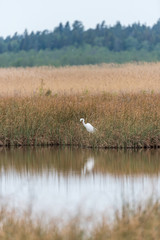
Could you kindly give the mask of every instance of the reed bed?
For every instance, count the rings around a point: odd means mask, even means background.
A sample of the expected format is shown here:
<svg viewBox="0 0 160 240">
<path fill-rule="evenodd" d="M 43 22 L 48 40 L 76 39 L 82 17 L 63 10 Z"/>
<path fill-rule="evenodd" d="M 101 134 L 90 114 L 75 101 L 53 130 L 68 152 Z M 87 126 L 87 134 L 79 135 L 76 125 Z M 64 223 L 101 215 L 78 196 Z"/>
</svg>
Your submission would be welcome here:
<svg viewBox="0 0 160 240">
<path fill-rule="evenodd" d="M 20 240 L 24 239 L 33 240 L 77 240 L 129 240 L 127 239 L 134 240 L 139 240 L 143 239 L 152 240 L 160 240 L 160 204 L 158 203 L 149 202 L 145 207 L 141 207 L 141 206 L 136 209 L 132 209 L 126 205 L 123 208 L 121 213 L 116 212 L 115 218 L 112 224 L 109 224 L 108 221 L 107 216 L 102 216 L 101 221 L 95 221 L 95 219 L 91 217 L 85 217 L 85 218 L 78 214 L 74 217 L 70 219 L 67 223 L 60 219 L 52 220 L 50 222 L 46 223 L 42 220 L 43 218 L 32 219 L 31 212 L 25 212 L 19 215 L 17 211 L 7 211 L 6 207 L 3 207 L 0 212 L 0 239 L 5 240 Z"/>
<path fill-rule="evenodd" d="M 123 147 L 160 147 L 160 92 L 159 75 L 160 63 L 139 63 L 137 64 L 125 64 L 121 65 L 111 64 L 98 65 L 94 66 L 65 67 L 57 68 L 51 67 L 17 68 L 0 69 L 0 145 L 64 145 L 71 145 L 93 147 L 112 147 L 116 148 Z M 97 134 L 88 134 L 78 120 L 82 117 L 98 129 Z"/>
<path fill-rule="evenodd" d="M 121 148 L 128 147 L 132 148 L 149 147 L 160 147 L 160 94 L 145 93 L 129 94 L 113 94 L 105 93 L 103 94 L 90 94 L 49 96 L 17 97 L 1 97 L 0 102 L 0 145 L 23 145 L 71 145 L 93 147 L 107 147 Z M 97 130 L 95 134 L 89 134 L 79 121 L 81 117 L 95 126 Z"/>
<path fill-rule="evenodd" d="M 115 64 L 105 64 L 99 65 L 63 67 L 58 68 L 50 67 L 17 68 L 0 68 L 0 96 L 29 96 L 39 94 L 41 94 L 45 91 L 49 90 L 54 94 L 64 94 L 95 93 L 102 93 L 106 92 L 113 93 L 137 93 L 146 91 L 147 92 L 160 92 L 160 82 L 159 84 L 160 76 L 160 63 L 140 63 L 136 64 L 125 64 L 121 65 Z"/>
</svg>

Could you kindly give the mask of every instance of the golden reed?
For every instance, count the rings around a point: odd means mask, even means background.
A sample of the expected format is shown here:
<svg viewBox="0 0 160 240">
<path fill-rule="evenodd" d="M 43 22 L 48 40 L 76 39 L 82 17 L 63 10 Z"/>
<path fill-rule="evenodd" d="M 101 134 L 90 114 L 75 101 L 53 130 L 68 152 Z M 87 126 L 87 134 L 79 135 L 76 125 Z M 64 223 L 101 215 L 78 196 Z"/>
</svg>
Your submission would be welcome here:
<svg viewBox="0 0 160 240">
<path fill-rule="evenodd" d="M 60 144 L 94 147 L 160 147 L 160 94 L 149 94 L 143 93 L 131 94 L 97 94 L 72 95 L 21 97 L 0 97 L 0 145 L 58 145 Z M 89 122 L 98 129 L 95 134 L 89 134 L 78 120 L 83 117 Z"/>
<path fill-rule="evenodd" d="M 61 68 L 47 67 L 21 68 L 16 68 L 0 69 L 0 145 L 57 145 L 61 144 L 94 147 L 160 147 L 160 84 L 159 80 L 160 72 L 160 63 L 140 63 L 138 64 L 125 64 L 121 65 L 111 64 L 105 64 L 93 66 L 65 67 Z M 89 134 L 78 120 L 83 117 L 99 130 L 95 134 Z"/>
<path fill-rule="evenodd" d="M 2 96 L 6 95 L 9 96 L 29 96 L 33 95 L 38 94 L 44 89 L 50 89 L 53 94 L 61 93 L 74 94 L 87 92 L 88 93 L 102 93 L 106 92 L 113 93 L 138 93 L 142 91 L 149 92 L 160 92 L 160 63 L 141 63 L 137 64 L 125 64 L 121 65 L 115 64 L 108 64 L 96 65 L 84 66 L 62 67 L 58 68 L 50 67 L 17 68 L 0 68 L 0 95 Z"/>
</svg>

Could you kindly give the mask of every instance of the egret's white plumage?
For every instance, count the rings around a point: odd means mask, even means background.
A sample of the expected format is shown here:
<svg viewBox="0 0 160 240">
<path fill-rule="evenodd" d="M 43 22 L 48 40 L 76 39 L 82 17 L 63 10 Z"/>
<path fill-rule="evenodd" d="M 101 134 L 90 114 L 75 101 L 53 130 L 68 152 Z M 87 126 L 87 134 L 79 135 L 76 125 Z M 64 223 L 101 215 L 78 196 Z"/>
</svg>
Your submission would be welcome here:
<svg viewBox="0 0 160 240">
<path fill-rule="evenodd" d="M 84 126 L 88 132 L 93 133 L 96 131 L 96 127 L 95 129 L 90 123 L 86 123 L 84 122 L 84 118 L 81 118 L 80 121 L 81 123 L 81 120 Z"/>
</svg>

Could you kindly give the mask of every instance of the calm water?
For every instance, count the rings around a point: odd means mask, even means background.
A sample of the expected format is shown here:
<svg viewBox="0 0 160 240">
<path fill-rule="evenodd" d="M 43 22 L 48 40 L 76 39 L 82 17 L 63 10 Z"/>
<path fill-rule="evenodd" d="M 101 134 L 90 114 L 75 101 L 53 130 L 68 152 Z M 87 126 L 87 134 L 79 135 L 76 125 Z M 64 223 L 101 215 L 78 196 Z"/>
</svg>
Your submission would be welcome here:
<svg viewBox="0 0 160 240">
<path fill-rule="evenodd" d="M 8 206 L 17 207 L 23 210 L 28 207 L 32 208 L 33 213 L 47 213 L 47 216 L 56 216 L 65 212 L 67 214 L 74 214 L 81 209 L 85 213 L 99 213 L 104 212 L 112 215 L 115 210 L 120 209 L 125 202 L 130 204 L 131 206 L 135 206 L 140 203 L 144 203 L 151 196 L 157 198 L 160 196 L 160 150 L 134 151 L 100 150 L 68 148 L 36 148 L 6 149 L 2 148 L 0 151 L 0 195 L 1 203 L 7 203 Z"/>
</svg>

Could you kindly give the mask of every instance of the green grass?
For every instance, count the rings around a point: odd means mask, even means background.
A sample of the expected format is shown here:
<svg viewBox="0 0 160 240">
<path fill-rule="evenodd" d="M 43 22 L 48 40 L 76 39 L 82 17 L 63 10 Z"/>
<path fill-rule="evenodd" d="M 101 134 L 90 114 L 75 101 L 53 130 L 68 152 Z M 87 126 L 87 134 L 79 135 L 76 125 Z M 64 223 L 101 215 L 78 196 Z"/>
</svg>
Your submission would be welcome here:
<svg viewBox="0 0 160 240">
<path fill-rule="evenodd" d="M 93 47 L 89 45 L 85 45 L 85 46 L 77 48 L 78 47 L 71 46 L 53 50 L 42 50 L 38 51 L 34 50 L 14 52 L 5 52 L 0 54 L 0 67 L 18 67 L 23 66 L 21 67 L 34 66 L 53 66 L 60 67 L 58 66 L 79 65 L 93 64 L 108 63 L 115 63 L 138 62 L 140 61 L 145 62 L 155 62 L 160 61 L 159 50 L 156 49 L 152 51 L 144 50 L 146 49 L 136 50 L 134 49 L 126 51 L 122 51 L 118 52 L 110 51 L 105 47 L 99 47 L 95 46 Z"/>
</svg>

